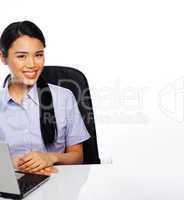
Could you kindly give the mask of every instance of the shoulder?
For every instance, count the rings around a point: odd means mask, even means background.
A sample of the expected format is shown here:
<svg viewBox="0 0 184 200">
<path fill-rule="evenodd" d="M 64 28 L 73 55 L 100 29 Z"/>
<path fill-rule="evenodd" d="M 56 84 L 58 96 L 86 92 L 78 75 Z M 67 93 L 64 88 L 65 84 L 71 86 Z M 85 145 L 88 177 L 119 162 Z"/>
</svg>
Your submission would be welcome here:
<svg viewBox="0 0 184 200">
<path fill-rule="evenodd" d="M 0 106 L 3 102 L 3 97 L 5 92 L 4 89 L 5 88 L 1 89 L 0 90 Z"/>
<path fill-rule="evenodd" d="M 7 101 L 9 100 L 7 94 L 7 92 L 5 88 L 1 88 L 0 91 L 0 111 L 2 109 L 5 104 L 6 106 Z"/>
<path fill-rule="evenodd" d="M 51 84 L 48 84 L 52 94 L 53 100 L 55 102 L 60 104 L 60 103 L 66 107 L 71 106 L 76 102 L 75 96 L 74 96 L 72 91 L 66 88 L 59 86 Z"/>
<path fill-rule="evenodd" d="M 48 84 L 51 91 L 52 95 L 59 95 L 57 94 L 62 95 L 66 97 L 72 97 L 73 95 L 72 91 L 66 88 L 59 86 L 55 85 L 48 83 L 50 84 Z"/>
</svg>

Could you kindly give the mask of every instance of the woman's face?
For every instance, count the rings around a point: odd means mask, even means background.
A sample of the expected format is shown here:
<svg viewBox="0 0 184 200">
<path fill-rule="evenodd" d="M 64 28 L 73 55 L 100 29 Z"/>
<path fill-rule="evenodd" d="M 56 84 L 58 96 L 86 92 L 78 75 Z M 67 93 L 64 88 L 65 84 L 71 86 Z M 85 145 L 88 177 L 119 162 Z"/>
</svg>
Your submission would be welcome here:
<svg viewBox="0 0 184 200">
<path fill-rule="evenodd" d="M 8 51 L 8 55 L 7 57 L 3 59 L 3 62 L 8 65 L 11 72 L 12 79 L 13 83 L 18 83 L 23 84 L 27 86 L 32 86 L 36 82 L 40 75 L 43 69 L 44 63 L 44 47 L 42 43 L 39 39 L 34 38 L 24 35 L 15 40 L 12 44 Z"/>
</svg>

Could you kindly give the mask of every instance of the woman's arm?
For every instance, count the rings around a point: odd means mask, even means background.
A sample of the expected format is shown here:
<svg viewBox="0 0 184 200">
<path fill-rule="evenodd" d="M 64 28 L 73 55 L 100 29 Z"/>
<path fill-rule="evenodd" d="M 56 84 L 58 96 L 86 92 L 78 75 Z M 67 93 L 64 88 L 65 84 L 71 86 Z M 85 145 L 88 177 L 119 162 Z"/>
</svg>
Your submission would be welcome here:
<svg viewBox="0 0 184 200">
<path fill-rule="evenodd" d="M 55 152 L 31 152 L 20 158 L 18 164 L 17 162 L 17 167 L 19 170 L 32 172 L 36 172 L 47 167 L 53 166 L 55 164 L 66 164 L 64 165 L 71 164 L 81 164 L 83 161 L 83 148 L 82 144 L 75 144 L 77 145 L 68 146 L 66 149 L 65 153 Z"/>
<path fill-rule="evenodd" d="M 61 164 L 66 164 L 64 165 L 71 164 L 82 164 L 83 160 L 83 145 L 81 144 L 77 144 L 75 145 L 69 146 L 66 148 L 66 152 L 64 153 L 48 153 L 52 155 L 51 156 L 55 157 L 55 161 L 57 161 L 54 163 Z"/>
</svg>

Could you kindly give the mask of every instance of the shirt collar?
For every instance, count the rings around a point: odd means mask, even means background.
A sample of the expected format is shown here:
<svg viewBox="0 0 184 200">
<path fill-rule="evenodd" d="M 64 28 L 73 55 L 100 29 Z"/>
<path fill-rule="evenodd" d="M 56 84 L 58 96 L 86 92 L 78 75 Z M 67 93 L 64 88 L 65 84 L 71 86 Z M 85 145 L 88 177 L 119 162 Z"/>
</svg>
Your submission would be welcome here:
<svg viewBox="0 0 184 200">
<path fill-rule="evenodd" d="M 7 105 L 12 99 L 9 93 L 8 87 L 9 83 L 10 78 L 6 83 L 5 86 L 2 91 L 2 102 L 4 107 L 7 106 Z M 26 96 L 27 99 L 27 97 L 30 98 L 35 104 L 39 105 L 39 102 L 37 88 L 36 83 L 35 83 Z"/>
<path fill-rule="evenodd" d="M 5 107 L 12 98 L 11 97 L 9 94 L 8 85 L 9 80 L 7 80 L 7 81 L 4 88 L 2 90 L 2 103 L 4 107 Z"/>
<path fill-rule="evenodd" d="M 38 96 L 37 87 L 35 83 L 28 93 L 27 96 L 32 99 L 32 100 L 35 104 L 39 105 L 39 100 Z"/>
</svg>

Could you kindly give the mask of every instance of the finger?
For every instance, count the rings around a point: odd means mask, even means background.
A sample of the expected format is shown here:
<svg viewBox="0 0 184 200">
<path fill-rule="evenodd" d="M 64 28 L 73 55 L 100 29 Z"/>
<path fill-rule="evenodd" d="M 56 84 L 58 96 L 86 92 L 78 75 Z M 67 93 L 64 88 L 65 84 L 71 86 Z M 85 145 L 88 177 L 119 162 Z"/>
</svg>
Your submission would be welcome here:
<svg viewBox="0 0 184 200">
<path fill-rule="evenodd" d="M 52 167 L 45 167 L 44 170 L 47 171 L 52 171 Z"/>
<path fill-rule="evenodd" d="M 26 167 L 22 169 L 27 170 L 29 170 L 27 171 L 32 170 L 40 165 L 40 163 L 38 162 L 34 162 L 31 164 L 30 162 L 29 166 L 24 166 Z"/>
<path fill-rule="evenodd" d="M 53 167 L 48 167 L 43 170 L 48 171 L 54 173 L 58 172 L 57 168 Z"/>
<path fill-rule="evenodd" d="M 40 164 L 40 165 L 29 171 L 34 172 L 36 172 L 45 168 L 46 167 L 45 164 L 41 163 Z"/>
<path fill-rule="evenodd" d="M 24 165 L 27 161 L 28 162 L 33 159 L 30 155 L 29 157 L 25 157 L 21 158 L 20 159 L 18 163 L 18 166 Z"/>
<path fill-rule="evenodd" d="M 33 164 L 37 163 L 37 160 L 31 160 L 29 161 L 28 161 L 21 165 L 19 165 L 17 166 L 21 169 L 26 169 L 33 165 Z"/>
<path fill-rule="evenodd" d="M 43 170 L 41 170 L 37 172 L 32 172 L 35 174 L 44 175 L 49 176 L 53 173 L 49 172 L 47 172 Z"/>
<path fill-rule="evenodd" d="M 46 175 L 51 175 L 53 173 L 49 171 L 44 170 L 46 169 L 45 168 L 41 170 L 40 171 L 40 172 Z"/>
<path fill-rule="evenodd" d="M 34 154 L 32 152 L 30 153 L 29 153 L 20 158 L 20 159 L 19 163 L 22 164 L 31 160 L 34 158 Z"/>
<path fill-rule="evenodd" d="M 25 173 L 29 172 L 28 171 L 22 170 L 23 169 L 18 169 L 18 171 Z"/>
</svg>

